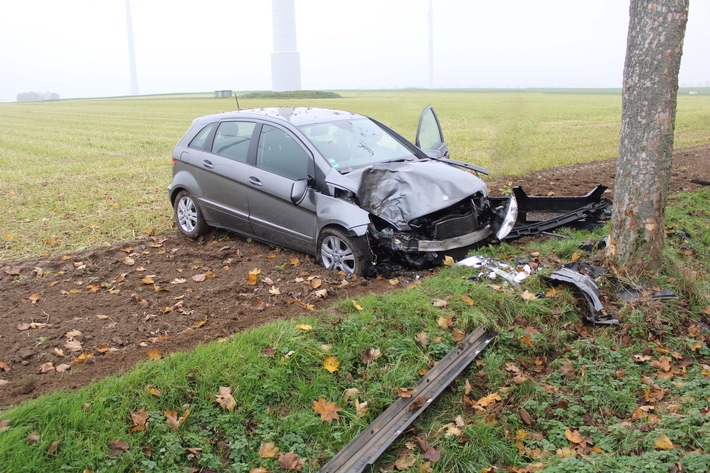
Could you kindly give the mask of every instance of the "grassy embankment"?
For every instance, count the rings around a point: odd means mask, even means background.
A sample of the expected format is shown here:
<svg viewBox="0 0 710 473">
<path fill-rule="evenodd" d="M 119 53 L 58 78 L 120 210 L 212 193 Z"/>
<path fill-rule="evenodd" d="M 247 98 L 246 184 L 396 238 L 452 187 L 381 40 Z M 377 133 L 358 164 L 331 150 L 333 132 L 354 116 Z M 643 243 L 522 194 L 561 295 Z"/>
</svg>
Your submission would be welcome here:
<svg viewBox="0 0 710 473">
<path fill-rule="evenodd" d="M 0 104 L 0 212 L 6 216 L 0 223 L 0 259 L 7 260 L 42 255 L 55 255 L 166 231 L 171 227 L 171 214 L 165 191 L 170 179 L 170 153 L 195 116 L 236 109 L 234 100 L 189 96 L 128 99 L 63 101 L 46 103 Z M 343 98 L 311 100 L 241 99 L 242 108 L 289 104 L 339 108 L 372 115 L 413 141 L 420 111 L 430 102 L 435 106 L 454 157 L 487 167 L 493 175 L 520 174 L 546 167 L 610 158 L 616 155 L 620 120 L 620 96 L 611 94 L 549 94 L 525 92 L 342 92 Z M 676 147 L 710 143 L 710 96 L 680 96 L 678 112 Z"/>
<path fill-rule="evenodd" d="M 710 285 L 706 269 L 710 263 L 709 190 L 672 197 L 668 228 L 687 231 L 691 239 L 670 233 L 663 271 L 646 283 L 675 291 L 680 299 L 671 301 L 642 300 L 629 304 L 607 301 L 607 309 L 619 311 L 620 327 L 585 327 L 573 294 L 563 288 L 552 289 L 536 273 L 522 284 L 524 292 L 483 282 L 469 283 L 470 269 L 444 267 L 438 275 L 386 296 L 340 301 L 327 311 L 298 320 L 272 323 L 234 336 L 228 340 L 145 363 L 124 376 L 106 379 L 70 394 L 55 393 L 0 412 L 0 472 L 73 471 L 185 471 L 186 467 L 238 472 L 291 471 L 280 466 L 302 462 L 303 471 L 315 471 L 397 398 L 397 388 L 411 388 L 423 372 L 455 346 L 458 331 L 469 332 L 481 324 L 499 331 L 500 336 L 383 455 L 378 465 L 397 465 L 399 470 L 447 472 L 509 467 L 514 471 L 670 471 L 706 471 L 710 465 L 710 337 L 707 331 Z M 535 241 L 524 247 L 503 245 L 482 250 L 491 258 L 511 262 L 518 258 L 539 262 L 539 274 L 549 273 L 574 256 L 580 243 L 604 235 L 604 231 L 569 233 L 572 239 Z M 338 419 L 326 422 L 313 407 L 319 402 Z M 425 453 L 414 438 L 424 439 L 433 450 Z M 611 279 L 601 278 L 605 293 L 612 294 Z M 546 291 L 547 298 L 531 299 L 527 296 Z M 582 255 L 584 261 L 601 255 Z"/>
</svg>

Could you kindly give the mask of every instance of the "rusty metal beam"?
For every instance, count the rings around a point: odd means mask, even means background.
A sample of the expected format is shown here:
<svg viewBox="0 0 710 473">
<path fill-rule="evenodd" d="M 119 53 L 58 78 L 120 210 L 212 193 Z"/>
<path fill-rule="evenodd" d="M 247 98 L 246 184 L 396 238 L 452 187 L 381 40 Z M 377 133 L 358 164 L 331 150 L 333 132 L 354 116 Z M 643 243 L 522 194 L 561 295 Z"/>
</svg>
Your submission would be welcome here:
<svg viewBox="0 0 710 473">
<path fill-rule="evenodd" d="M 441 360 L 424 376 L 419 380 L 411 397 L 398 399 L 345 447 L 320 469 L 320 473 L 358 473 L 363 471 L 367 465 L 372 465 L 386 449 L 489 344 L 499 334 L 480 327 L 469 335 Z"/>
</svg>

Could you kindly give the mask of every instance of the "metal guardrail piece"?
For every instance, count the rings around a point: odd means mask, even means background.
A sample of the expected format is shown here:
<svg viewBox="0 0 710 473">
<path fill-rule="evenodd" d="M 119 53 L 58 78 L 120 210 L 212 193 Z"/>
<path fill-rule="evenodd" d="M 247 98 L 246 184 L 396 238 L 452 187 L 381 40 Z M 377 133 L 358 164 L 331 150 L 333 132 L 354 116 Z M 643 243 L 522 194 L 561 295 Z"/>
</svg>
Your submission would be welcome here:
<svg viewBox="0 0 710 473">
<path fill-rule="evenodd" d="M 496 332 L 480 327 L 462 341 L 419 380 L 411 397 L 398 399 L 339 452 L 325 465 L 321 468 L 320 473 L 358 473 L 363 471 L 367 465 L 372 465 L 387 448 L 438 396 L 497 336 Z"/>
</svg>

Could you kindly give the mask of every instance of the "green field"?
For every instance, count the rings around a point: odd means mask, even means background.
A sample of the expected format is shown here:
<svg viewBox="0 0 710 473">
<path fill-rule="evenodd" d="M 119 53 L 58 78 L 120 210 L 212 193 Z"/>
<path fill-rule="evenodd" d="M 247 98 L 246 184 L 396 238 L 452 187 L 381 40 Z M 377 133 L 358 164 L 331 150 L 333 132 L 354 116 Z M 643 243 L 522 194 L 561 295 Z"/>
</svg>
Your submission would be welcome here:
<svg viewBox="0 0 710 473">
<path fill-rule="evenodd" d="M 9 260 L 41 255 L 54 255 L 131 239 L 171 229 L 171 211 L 165 190 L 171 178 L 170 161 L 172 148 L 196 116 L 236 109 L 233 99 L 214 99 L 209 95 L 187 95 L 46 102 L 42 103 L 0 103 L 0 124 L 4 132 L 0 137 L 0 211 L 5 216 L 0 223 L 0 259 Z M 487 167 L 492 175 L 519 174 L 546 167 L 611 158 L 617 154 L 622 98 L 616 93 L 545 93 L 541 91 L 498 92 L 488 91 L 344 91 L 341 99 L 297 100 L 241 100 L 241 108 L 283 105 L 314 106 L 351 110 L 373 116 L 413 140 L 420 111 L 428 104 L 435 105 L 453 157 Z M 710 95 L 681 95 L 679 101 L 676 125 L 676 148 L 710 143 Z"/>
</svg>

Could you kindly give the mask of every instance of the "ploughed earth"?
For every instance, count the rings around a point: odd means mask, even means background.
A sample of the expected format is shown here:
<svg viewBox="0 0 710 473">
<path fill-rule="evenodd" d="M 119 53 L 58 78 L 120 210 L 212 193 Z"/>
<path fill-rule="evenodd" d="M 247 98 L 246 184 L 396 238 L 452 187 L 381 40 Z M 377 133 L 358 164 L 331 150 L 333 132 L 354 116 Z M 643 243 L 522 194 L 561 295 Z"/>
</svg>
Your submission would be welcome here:
<svg viewBox="0 0 710 473">
<path fill-rule="evenodd" d="M 230 336 L 236 332 L 273 320 L 313 313 L 341 299 L 355 299 L 367 294 L 380 294 L 403 287 L 435 270 L 415 271 L 393 265 L 381 265 L 380 276 L 371 279 L 348 278 L 317 265 L 312 257 L 242 238 L 237 235 L 216 231 L 197 241 L 184 239 L 174 231 L 146 239 L 120 243 L 110 247 L 52 258 L 0 262 L 0 406 L 5 406 L 58 389 L 74 389 L 104 376 L 119 374 L 149 357 L 192 348 L 196 344 Z M 522 177 L 488 179 L 491 195 L 499 194 L 521 184 L 529 195 L 582 195 L 601 183 L 614 190 L 615 159 L 544 170 Z M 700 187 L 690 180 L 710 180 L 710 145 L 675 151 L 670 189 L 673 193 Z"/>
</svg>

